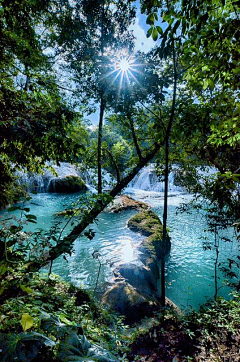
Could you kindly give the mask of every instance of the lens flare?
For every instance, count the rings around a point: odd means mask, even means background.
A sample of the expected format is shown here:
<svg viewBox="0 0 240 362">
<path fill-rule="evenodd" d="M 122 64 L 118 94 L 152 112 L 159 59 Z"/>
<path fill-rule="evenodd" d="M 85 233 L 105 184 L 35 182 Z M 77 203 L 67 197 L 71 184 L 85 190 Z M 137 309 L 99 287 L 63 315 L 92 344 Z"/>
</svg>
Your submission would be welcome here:
<svg viewBox="0 0 240 362">
<path fill-rule="evenodd" d="M 123 57 L 121 59 L 116 61 L 115 69 L 121 72 L 122 73 L 127 73 L 132 70 L 133 62 L 134 64 L 134 59 Z"/>
<path fill-rule="evenodd" d="M 127 51 L 120 54 L 117 51 L 116 54 L 109 55 L 109 71 L 104 74 L 102 78 L 109 81 L 109 87 L 116 85 L 118 85 L 118 97 L 120 97 L 120 94 L 130 88 L 131 85 L 136 84 L 141 85 L 138 79 L 138 75 L 142 75 L 142 70 L 143 64 L 136 62 L 136 59 L 132 56 L 127 54 Z"/>
</svg>

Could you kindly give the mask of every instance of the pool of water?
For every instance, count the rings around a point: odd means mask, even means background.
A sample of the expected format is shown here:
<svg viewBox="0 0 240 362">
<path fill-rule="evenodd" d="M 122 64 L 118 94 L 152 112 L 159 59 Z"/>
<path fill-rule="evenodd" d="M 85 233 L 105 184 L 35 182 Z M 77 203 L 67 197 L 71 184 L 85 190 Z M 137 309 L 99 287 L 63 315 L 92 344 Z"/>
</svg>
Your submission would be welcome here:
<svg viewBox="0 0 240 362">
<path fill-rule="evenodd" d="M 204 232 L 205 224 L 204 217 L 194 214 L 176 214 L 177 207 L 183 202 L 189 202 L 191 196 L 178 193 L 169 196 L 169 204 L 168 223 L 172 245 L 170 254 L 166 261 L 166 295 L 181 308 L 197 307 L 206 301 L 206 297 L 214 297 L 214 262 L 215 254 L 214 250 L 203 251 L 203 237 L 213 241 L 213 235 Z M 127 220 L 137 211 L 127 211 L 120 214 L 116 214 L 104 212 L 100 214 L 97 221 L 90 228 L 97 232 L 91 241 L 84 236 L 79 238 L 75 241 L 72 255 L 67 257 L 67 261 L 61 257 L 54 261 L 53 271 L 68 280 L 79 286 L 94 288 L 97 281 L 100 265 L 99 286 L 113 278 L 113 270 L 118 263 L 135 261 L 137 256 L 134 250 L 143 238 L 127 228 Z M 37 227 L 48 229 L 56 219 L 53 215 L 58 211 L 62 210 L 78 198 L 78 194 L 67 195 L 51 194 L 47 193 L 32 196 L 31 213 L 37 215 L 38 219 Z M 136 199 L 144 201 L 149 204 L 161 219 L 163 208 L 163 194 L 158 192 L 135 190 L 127 190 Z M 237 242 L 220 244 L 219 262 L 225 261 L 229 258 L 236 256 L 238 252 Z M 227 296 L 229 290 L 225 286 L 219 290 L 219 295 Z M 219 275 L 219 286 L 222 285 L 223 276 Z M 28 228 L 34 228 L 36 225 L 29 225 Z"/>
</svg>

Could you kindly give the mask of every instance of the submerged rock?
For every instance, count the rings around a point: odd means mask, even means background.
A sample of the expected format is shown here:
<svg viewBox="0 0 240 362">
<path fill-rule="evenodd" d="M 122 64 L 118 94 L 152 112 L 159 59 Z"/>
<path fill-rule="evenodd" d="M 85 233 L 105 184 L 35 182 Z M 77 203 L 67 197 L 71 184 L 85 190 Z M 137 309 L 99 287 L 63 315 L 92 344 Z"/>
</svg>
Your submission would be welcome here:
<svg viewBox="0 0 240 362">
<path fill-rule="evenodd" d="M 123 277 L 130 285 L 137 289 L 137 291 L 144 295 L 153 296 L 153 294 L 157 294 L 157 282 L 159 278 L 158 268 L 155 273 L 142 263 L 139 263 L 139 265 L 132 263 L 127 264 L 121 264 L 114 270 L 114 274 L 117 276 Z"/>
<path fill-rule="evenodd" d="M 107 211 L 114 212 L 112 213 L 117 213 L 123 211 L 131 209 L 140 210 L 147 210 L 150 208 L 149 207 L 146 203 L 139 201 L 134 200 L 130 197 L 126 195 L 121 195 L 121 196 L 114 199 L 112 207 L 107 208 Z"/>
</svg>

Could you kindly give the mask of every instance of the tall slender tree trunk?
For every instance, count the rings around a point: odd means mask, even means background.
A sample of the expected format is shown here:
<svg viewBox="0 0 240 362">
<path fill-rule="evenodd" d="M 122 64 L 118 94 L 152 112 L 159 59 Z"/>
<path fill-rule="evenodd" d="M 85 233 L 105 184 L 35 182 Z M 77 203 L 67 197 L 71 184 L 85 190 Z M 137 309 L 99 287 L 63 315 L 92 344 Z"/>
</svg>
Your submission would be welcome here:
<svg viewBox="0 0 240 362">
<path fill-rule="evenodd" d="M 215 302 L 217 299 L 219 287 L 218 289 L 218 270 L 219 248 L 219 241 L 217 233 L 217 227 L 215 224 L 214 239 L 214 246 L 216 255 L 215 259 L 214 268 L 214 277 L 215 291 L 214 298 Z"/>
<path fill-rule="evenodd" d="M 168 241 L 167 227 L 168 205 L 168 193 L 169 171 L 169 155 L 170 139 L 170 135 L 174 118 L 175 112 L 176 99 L 177 81 L 177 75 L 176 60 L 175 51 L 174 38 L 173 40 L 172 50 L 173 52 L 173 77 L 174 81 L 173 92 L 173 97 L 170 117 L 168 125 L 166 130 L 165 141 L 165 159 L 164 182 L 164 199 L 163 222 L 163 244 L 165 248 Z M 165 261 L 164 256 L 161 261 L 161 304 L 164 308 L 166 304 L 166 299 L 165 276 Z"/>
<path fill-rule="evenodd" d="M 98 184 L 97 186 L 98 194 L 102 194 L 102 146 L 103 126 L 103 120 L 105 108 L 104 94 L 104 90 L 101 86 L 100 101 L 100 113 L 99 117 L 98 138 L 98 142 L 97 163 L 97 168 Z M 104 52 L 104 21 L 105 15 L 104 6 L 104 2 L 103 0 L 101 7 L 101 33 L 100 42 L 101 56 L 103 60 Z"/>
<path fill-rule="evenodd" d="M 142 157 L 141 151 L 139 146 L 135 130 L 133 121 L 131 116 L 129 112 L 127 115 L 127 116 L 129 120 L 131 132 L 132 132 L 132 136 L 133 140 L 136 150 L 139 160 L 141 161 Z"/>
<path fill-rule="evenodd" d="M 167 223 L 168 203 L 168 191 L 169 171 L 169 136 L 167 133 L 165 143 L 165 160 L 164 181 L 164 200 L 163 221 L 163 241 L 164 247 L 166 247 L 168 234 L 167 236 Z M 161 261 L 161 303 L 162 307 L 165 307 L 166 302 L 166 298 L 165 277 L 165 263 L 164 256 Z"/>
<path fill-rule="evenodd" d="M 102 192 L 102 146 L 103 126 L 103 120 L 105 108 L 105 103 L 103 93 L 102 91 L 100 102 L 100 113 L 99 118 L 98 137 L 98 145 L 97 162 L 97 166 L 98 174 L 97 172 L 98 178 L 98 185 L 97 190 L 98 188 L 98 194 L 101 194 Z"/>
</svg>

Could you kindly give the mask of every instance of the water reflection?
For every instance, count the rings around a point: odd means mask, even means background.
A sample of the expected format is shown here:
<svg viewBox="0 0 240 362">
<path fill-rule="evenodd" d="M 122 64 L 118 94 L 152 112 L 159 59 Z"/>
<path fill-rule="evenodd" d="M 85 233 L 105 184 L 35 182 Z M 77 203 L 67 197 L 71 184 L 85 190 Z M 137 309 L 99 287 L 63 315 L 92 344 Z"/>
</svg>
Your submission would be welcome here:
<svg viewBox="0 0 240 362">
<path fill-rule="evenodd" d="M 122 237 L 118 237 L 116 241 L 118 243 L 121 245 L 121 258 L 123 263 L 127 263 L 131 262 L 136 258 L 134 255 L 134 251 L 133 240 L 131 237 L 127 237 L 123 238 Z"/>
</svg>

